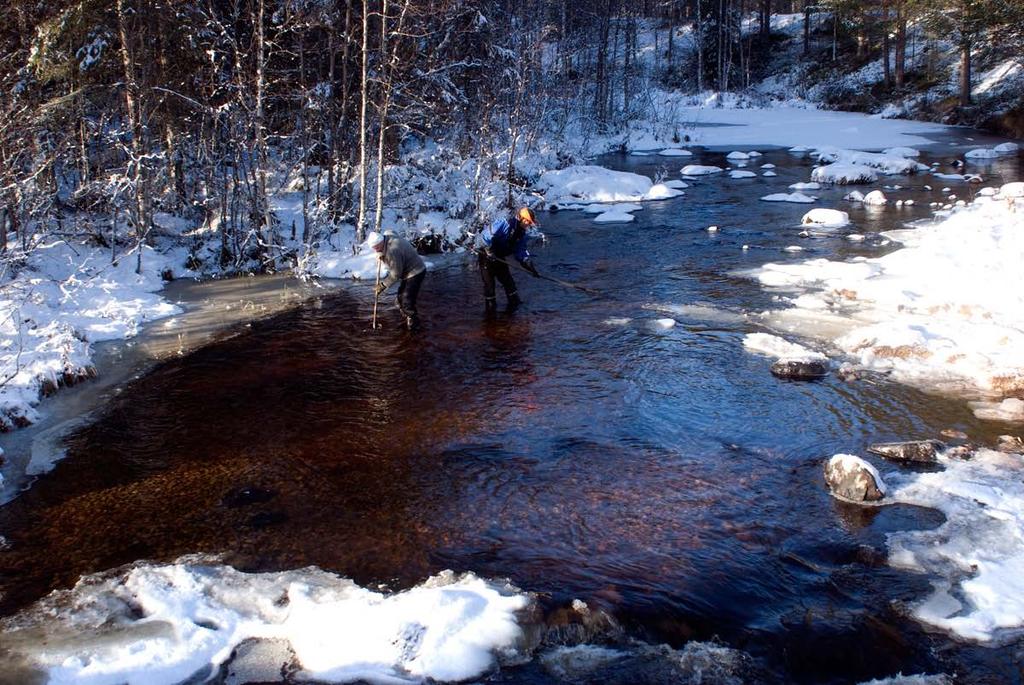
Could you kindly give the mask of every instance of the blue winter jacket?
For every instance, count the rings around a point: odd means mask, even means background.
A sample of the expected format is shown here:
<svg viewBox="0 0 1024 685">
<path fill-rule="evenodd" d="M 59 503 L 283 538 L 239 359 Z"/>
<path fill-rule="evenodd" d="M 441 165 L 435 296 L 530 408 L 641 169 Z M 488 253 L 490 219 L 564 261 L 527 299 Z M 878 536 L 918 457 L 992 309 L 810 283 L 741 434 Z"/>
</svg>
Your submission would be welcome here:
<svg viewBox="0 0 1024 685">
<path fill-rule="evenodd" d="M 506 217 L 497 218 L 490 226 L 483 229 L 480 234 L 480 238 L 490 254 L 497 258 L 502 259 L 509 255 L 514 255 L 515 259 L 521 263 L 530 260 L 531 256 L 527 248 L 528 239 L 526 231 L 516 218 Z"/>
</svg>

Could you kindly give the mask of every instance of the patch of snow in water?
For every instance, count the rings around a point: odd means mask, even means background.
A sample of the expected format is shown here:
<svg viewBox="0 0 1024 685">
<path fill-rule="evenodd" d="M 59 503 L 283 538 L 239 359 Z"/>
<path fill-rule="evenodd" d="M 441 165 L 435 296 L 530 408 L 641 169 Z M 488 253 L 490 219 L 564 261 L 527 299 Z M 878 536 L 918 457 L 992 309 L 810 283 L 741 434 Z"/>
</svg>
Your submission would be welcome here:
<svg viewBox="0 0 1024 685">
<path fill-rule="evenodd" d="M 764 201 L 775 202 L 806 203 L 812 203 L 816 201 L 816 198 L 797 192 L 792 193 L 776 193 L 761 197 L 760 199 Z"/>
<path fill-rule="evenodd" d="M 938 509 L 945 514 L 947 521 L 934 530 L 902 531 L 888 535 L 889 559 L 893 566 L 920 571 L 939 578 L 933 582 L 933 593 L 914 608 L 913 615 L 922 622 L 964 638 L 984 642 L 998 642 L 1020 635 L 1024 626 L 1024 459 L 1019 456 L 981 449 L 968 461 L 939 455 L 943 471 L 924 473 L 898 473 L 890 476 L 894 501 Z"/>
<path fill-rule="evenodd" d="M 693 177 L 720 173 L 724 170 L 720 167 L 711 165 L 686 165 L 681 170 L 681 175 Z"/>
<path fill-rule="evenodd" d="M 530 599 L 513 588 L 488 582 L 470 574 L 459 576 L 446 571 L 409 590 L 389 595 L 365 589 L 346 579 L 315 569 L 249 575 L 226 566 L 185 559 L 170 565 L 137 564 L 125 572 L 83 578 L 72 590 L 55 592 L 31 608 L 1 623 L 11 652 L 5 656 L 43 673 L 50 683 L 157 685 L 178 683 L 220 668 L 246 640 L 286 640 L 294 652 L 294 664 L 277 664 L 277 676 L 284 667 L 299 669 L 300 678 L 328 682 L 374 681 L 385 682 L 459 681 L 478 677 L 494 667 L 497 657 L 513 655 L 522 636 L 516 614 L 530 605 Z"/>
</svg>

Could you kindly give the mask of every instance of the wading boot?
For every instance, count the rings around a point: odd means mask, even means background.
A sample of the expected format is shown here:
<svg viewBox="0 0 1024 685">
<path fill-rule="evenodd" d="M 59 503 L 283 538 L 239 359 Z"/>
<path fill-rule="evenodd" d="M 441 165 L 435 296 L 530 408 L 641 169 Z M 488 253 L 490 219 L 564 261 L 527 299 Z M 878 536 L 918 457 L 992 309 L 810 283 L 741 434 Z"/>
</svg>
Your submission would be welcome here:
<svg viewBox="0 0 1024 685">
<path fill-rule="evenodd" d="M 508 296 L 507 309 L 509 312 L 516 311 L 522 303 L 521 299 L 516 292 Z"/>
</svg>

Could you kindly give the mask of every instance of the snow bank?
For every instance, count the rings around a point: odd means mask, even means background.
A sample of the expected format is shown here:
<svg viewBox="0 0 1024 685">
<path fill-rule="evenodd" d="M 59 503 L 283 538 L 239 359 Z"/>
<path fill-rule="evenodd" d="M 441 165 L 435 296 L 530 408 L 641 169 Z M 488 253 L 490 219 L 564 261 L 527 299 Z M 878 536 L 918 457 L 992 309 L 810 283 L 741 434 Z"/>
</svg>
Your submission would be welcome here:
<svg viewBox="0 0 1024 685">
<path fill-rule="evenodd" d="M 720 167 L 711 165 L 686 165 L 681 170 L 681 175 L 686 176 L 695 177 L 720 173 L 724 170 Z"/>
<path fill-rule="evenodd" d="M 797 192 L 792 193 L 776 193 L 761 197 L 760 199 L 764 201 L 773 202 L 809 203 L 815 202 L 816 198 Z"/>
<path fill-rule="evenodd" d="M 33 607 L 1 624 L 13 658 L 44 672 L 50 683 L 157 685 L 178 683 L 214 670 L 232 658 L 234 649 L 246 639 L 287 641 L 294 655 L 283 653 L 287 662 L 268 665 L 267 679 L 279 677 L 282 669 L 298 669 L 299 679 L 327 682 L 375 681 L 384 682 L 460 681 L 478 677 L 493 667 L 498 656 L 513 654 L 522 634 L 515 617 L 530 604 L 528 597 L 507 586 L 499 586 L 468 574 L 442 573 L 407 591 L 389 595 L 367 590 L 344 578 L 315 569 L 249 575 L 224 566 L 185 559 L 170 565 L 139 564 L 120 574 L 83 578 L 73 590 L 53 593 Z M 17 639 L 22 631 L 33 639 Z"/>
<path fill-rule="evenodd" d="M 1020 287 L 1019 269 L 1024 257 L 1024 214 L 1016 206 L 1021 200 L 1007 196 L 1017 191 L 1018 185 L 1008 183 L 997 196 L 980 198 L 972 205 L 952 211 L 937 223 L 893 235 L 905 248 L 876 259 L 859 258 L 846 262 L 818 259 L 795 264 L 767 264 L 753 273 L 764 285 L 818 292 L 827 309 L 807 308 L 798 297 L 793 308 L 768 315 L 774 324 L 808 337 L 826 337 L 865 367 L 893 373 L 895 379 L 928 389 L 956 394 L 969 399 L 1001 399 L 1024 396 L 1024 291 Z"/>
<path fill-rule="evenodd" d="M 177 313 L 179 309 L 155 293 L 165 286 L 160 274 L 185 261 L 185 252 L 165 254 L 143 246 L 142 273 L 136 275 L 137 253 L 119 255 L 117 264 L 111 264 L 109 250 L 82 244 L 59 241 L 36 246 L 25 258 L 24 266 L 0 287 L 0 377 L 8 380 L 0 386 L 0 426 L 6 429 L 38 420 L 36 407 L 42 393 L 93 374 L 91 343 L 133 337 L 145 322 Z"/>
<path fill-rule="evenodd" d="M 820 208 L 816 208 L 806 213 L 801 220 L 801 224 L 812 224 L 828 228 L 837 228 L 845 226 L 850 223 L 848 213 L 839 210 Z"/>
<path fill-rule="evenodd" d="M 932 594 L 913 608 L 913 615 L 920 621 L 963 638 L 983 642 L 998 642 L 1020 635 L 1024 628 L 1024 460 L 1021 456 L 980 449 L 968 462 L 940 454 L 939 463 L 945 467 L 941 472 L 895 474 L 889 477 L 894 501 L 939 509 L 948 519 L 936 529 L 897 532 L 888 535 L 889 561 L 893 566 L 919 571 L 934 577 Z"/>
</svg>

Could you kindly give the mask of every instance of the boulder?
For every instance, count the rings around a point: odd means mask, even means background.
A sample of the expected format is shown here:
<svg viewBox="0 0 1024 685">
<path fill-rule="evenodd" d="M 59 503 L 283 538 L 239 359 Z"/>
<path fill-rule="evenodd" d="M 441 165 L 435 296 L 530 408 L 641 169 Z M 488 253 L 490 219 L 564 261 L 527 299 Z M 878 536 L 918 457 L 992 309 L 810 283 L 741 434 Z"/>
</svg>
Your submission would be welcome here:
<svg viewBox="0 0 1024 685">
<path fill-rule="evenodd" d="M 892 461 L 921 463 L 936 463 L 938 452 L 946 448 L 945 444 L 937 440 L 923 440 L 921 441 L 911 441 L 875 444 L 868 447 L 868 452 L 875 454 Z"/>
<path fill-rule="evenodd" d="M 885 484 L 878 472 L 871 464 L 858 456 L 846 454 L 836 454 L 824 466 L 824 476 L 831 493 L 840 499 L 858 503 L 879 501 L 884 497 L 886 490 Z"/>
<path fill-rule="evenodd" d="M 792 359 L 782 358 L 771 365 L 771 373 L 776 377 L 793 380 L 814 380 L 822 378 L 829 373 L 829 364 L 827 360 L 819 359 Z"/>
<path fill-rule="evenodd" d="M 996 450 L 1001 452 L 1015 454 L 1024 454 L 1024 440 L 1020 437 L 1009 435 L 1000 435 L 997 439 Z"/>
</svg>

